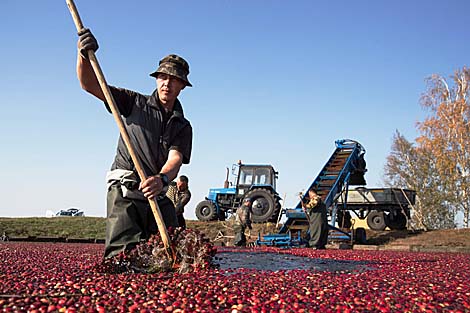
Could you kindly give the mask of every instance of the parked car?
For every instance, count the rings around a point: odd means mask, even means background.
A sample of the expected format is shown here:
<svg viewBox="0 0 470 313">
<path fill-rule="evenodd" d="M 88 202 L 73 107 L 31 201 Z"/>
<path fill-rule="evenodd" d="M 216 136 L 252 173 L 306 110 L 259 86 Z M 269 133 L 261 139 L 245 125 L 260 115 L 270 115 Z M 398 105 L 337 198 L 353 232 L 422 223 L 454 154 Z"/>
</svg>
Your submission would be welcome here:
<svg viewBox="0 0 470 313">
<path fill-rule="evenodd" d="M 61 210 L 54 215 L 56 216 L 84 216 L 84 212 L 79 209 L 75 208 L 68 208 L 70 209 L 62 210 Z"/>
</svg>

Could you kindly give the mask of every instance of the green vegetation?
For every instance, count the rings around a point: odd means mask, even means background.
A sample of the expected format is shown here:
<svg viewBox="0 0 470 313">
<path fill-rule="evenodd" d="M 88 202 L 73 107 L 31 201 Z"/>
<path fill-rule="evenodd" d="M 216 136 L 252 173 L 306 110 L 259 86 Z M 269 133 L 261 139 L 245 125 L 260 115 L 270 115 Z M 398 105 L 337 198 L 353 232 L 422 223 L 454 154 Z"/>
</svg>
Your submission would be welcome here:
<svg viewBox="0 0 470 313">
<path fill-rule="evenodd" d="M 10 238 L 17 237 L 25 238 L 26 237 L 37 237 L 87 239 L 95 239 L 104 240 L 105 236 L 105 228 L 106 218 L 96 217 L 73 217 L 66 216 L 62 217 L 53 217 L 49 218 L 43 217 L 15 218 L 10 218 L 0 217 L 0 236 L 5 232 Z M 191 220 L 187 220 L 187 227 L 193 229 L 203 232 L 208 239 L 213 240 L 221 235 L 232 236 L 233 232 L 229 222 L 204 222 Z M 253 241 L 257 236 L 259 232 L 263 234 L 268 233 L 278 233 L 273 223 L 264 223 L 262 224 L 254 224 L 251 232 L 252 236 L 250 237 Z M 225 239 L 229 241 L 232 239 Z"/>
<path fill-rule="evenodd" d="M 105 239 L 105 218 L 95 217 L 54 217 L 50 218 L 36 217 L 31 217 L 29 218 L 0 218 L 0 236 L 4 232 L 10 237 L 27 237 L 31 236 L 40 237 L 57 237 L 72 238 L 95 239 Z"/>
</svg>

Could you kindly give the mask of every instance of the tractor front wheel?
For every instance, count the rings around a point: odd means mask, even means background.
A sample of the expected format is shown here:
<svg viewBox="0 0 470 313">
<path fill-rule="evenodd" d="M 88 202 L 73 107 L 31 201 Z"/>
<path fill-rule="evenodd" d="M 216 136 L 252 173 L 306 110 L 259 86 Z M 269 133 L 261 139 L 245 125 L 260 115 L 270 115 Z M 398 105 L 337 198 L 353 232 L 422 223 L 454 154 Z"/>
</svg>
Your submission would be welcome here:
<svg viewBox="0 0 470 313">
<path fill-rule="evenodd" d="M 215 206 L 211 201 L 205 200 L 200 202 L 197 206 L 195 210 L 196 216 L 200 221 L 211 221 L 216 220 L 218 219 L 217 210 Z"/>
</svg>

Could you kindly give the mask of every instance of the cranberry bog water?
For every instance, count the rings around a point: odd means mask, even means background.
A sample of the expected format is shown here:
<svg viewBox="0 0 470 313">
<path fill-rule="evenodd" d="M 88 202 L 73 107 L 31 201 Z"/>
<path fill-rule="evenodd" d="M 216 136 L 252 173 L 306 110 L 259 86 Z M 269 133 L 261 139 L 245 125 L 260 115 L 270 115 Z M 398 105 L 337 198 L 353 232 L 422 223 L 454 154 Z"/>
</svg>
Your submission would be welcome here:
<svg viewBox="0 0 470 313">
<path fill-rule="evenodd" d="M 177 272 L 143 273 L 108 273 L 97 270 L 102 262 L 103 244 L 46 243 L 4 242 L 0 244 L 0 309 L 4 312 L 220 312 L 470 312 L 470 254 L 397 252 L 389 251 L 328 250 L 261 248 L 241 249 L 219 248 L 210 267 L 197 269 L 181 274 Z"/>
</svg>

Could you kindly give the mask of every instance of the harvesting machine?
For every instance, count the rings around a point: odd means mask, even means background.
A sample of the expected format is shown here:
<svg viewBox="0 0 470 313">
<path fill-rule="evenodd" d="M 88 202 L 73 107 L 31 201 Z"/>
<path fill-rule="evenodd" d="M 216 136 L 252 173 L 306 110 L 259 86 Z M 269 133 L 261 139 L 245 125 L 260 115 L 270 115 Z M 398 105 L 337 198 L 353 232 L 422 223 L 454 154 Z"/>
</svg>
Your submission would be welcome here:
<svg viewBox="0 0 470 313">
<path fill-rule="evenodd" d="M 366 172 L 365 151 L 361 144 L 356 141 L 348 139 L 342 139 L 335 142 L 336 147 L 331 156 L 317 176 L 306 190 L 303 198 L 307 195 L 309 189 L 313 188 L 322 199 L 328 209 L 329 227 L 329 239 L 347 240 L 353 242 L 364 243 L 366 239 L 365 229 L 360 227 L 351 230 L 351 211 L 360 219 L 367 219 L 367 223 L 371 229 L 382 230 L 387 226 L 393 229 L 405 229 L 410 206 L 414 204 L 415 192 L 411 190 L 405 190 L 397 188 L 382 188 L 369 189 L 362 187 L 349 190 L 350 186 L 355 185 L 364 186 L 366 182 L 363 176 Z M 283 213 L 287 219 L 277 234 L 258 236 L 257 245 L 296 246 L 306 244 L 308 235 L 308 221 L 300 200 L 294 208 L 283 209 Z"/>
</svg>

